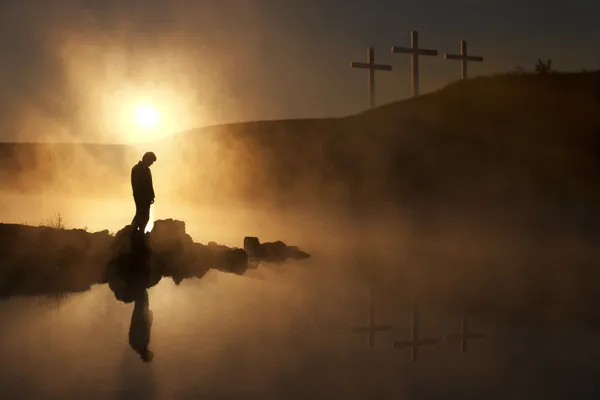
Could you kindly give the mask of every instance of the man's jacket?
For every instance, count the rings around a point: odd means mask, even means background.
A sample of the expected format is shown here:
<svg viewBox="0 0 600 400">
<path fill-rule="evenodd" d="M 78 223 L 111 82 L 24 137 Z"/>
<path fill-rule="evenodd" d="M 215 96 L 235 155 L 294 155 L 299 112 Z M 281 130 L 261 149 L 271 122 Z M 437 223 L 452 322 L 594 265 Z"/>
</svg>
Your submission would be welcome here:
<svg viewBox="0 0 600 400">
<path fill-rule="evenodd" d="M 150 168 L 144 165 L 140 161 L 132 168 L 131 175 L 131 180 L 133 195 L 136 200 L 145 201 L 149 202 L 155 198 Z"/>
</svg>

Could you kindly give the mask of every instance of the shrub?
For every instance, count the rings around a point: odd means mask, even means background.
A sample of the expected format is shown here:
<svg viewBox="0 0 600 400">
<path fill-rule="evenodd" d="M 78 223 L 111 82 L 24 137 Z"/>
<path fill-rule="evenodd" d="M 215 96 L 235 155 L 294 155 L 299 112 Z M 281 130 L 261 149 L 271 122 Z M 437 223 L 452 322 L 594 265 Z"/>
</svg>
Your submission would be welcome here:
<svg viewBox="0 0 600 400">
<path fill-rule="evenodd" d="M 44 226 L 57 229 L 65 229 L 65 227 L 62 215 L 60 213 L 56 213 L 56 214 L 44 220 L 40 223 L 40 226 Z"/>
</svg>

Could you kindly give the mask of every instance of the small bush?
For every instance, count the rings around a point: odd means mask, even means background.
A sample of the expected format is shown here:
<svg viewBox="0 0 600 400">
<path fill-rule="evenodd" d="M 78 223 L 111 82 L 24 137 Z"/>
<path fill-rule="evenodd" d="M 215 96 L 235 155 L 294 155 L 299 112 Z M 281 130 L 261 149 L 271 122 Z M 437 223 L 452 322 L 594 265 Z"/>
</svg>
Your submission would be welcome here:
<svg viewBox="0 0 600 400">
<path fill-rule="evenodd" d="M 44 220 L 40 223 L 40 226 L 44 226 L 57 229 L 65 229 L 65 227 L 62 215 L 60 213 L 56 213 L 56 214 Z"/>
<path fill-rule="evenodd" d="M 553 60 L 549 59 L 545 62 L 540 59 L 538 59 L 538 61 L 535 67 L 535 71 L 536 73 L 545 75 L 548 74 L 555 72 L 552 68 L 552 61 Z"/>
</svg>

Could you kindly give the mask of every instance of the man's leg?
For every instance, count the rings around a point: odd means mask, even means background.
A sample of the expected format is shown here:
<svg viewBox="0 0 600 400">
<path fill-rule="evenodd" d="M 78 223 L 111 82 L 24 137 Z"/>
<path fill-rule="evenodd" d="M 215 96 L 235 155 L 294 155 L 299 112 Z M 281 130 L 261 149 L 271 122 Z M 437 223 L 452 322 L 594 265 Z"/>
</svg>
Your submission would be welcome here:
<svg viewBox="0 0 600 400">
<path fill-rule="evenodd" d="M 135 215 L 131 223 L 132 229 L 135 233 L 140 227 L 141 216 L 143 212 L 142 209 L 143 209 L 141 201 L 137 199 L 134 199 L 135 203 L 136 211 Z"/>
<path fill-rule="evenodd" d="M 150 211 L 151 203 L 149 202 L 145 202 L 145 203 L 140 205 L 140 210 L 138 214 L 138 221 L 140 229 L 143 233 L 149 221 L 150 217 Z"/>
</svg>

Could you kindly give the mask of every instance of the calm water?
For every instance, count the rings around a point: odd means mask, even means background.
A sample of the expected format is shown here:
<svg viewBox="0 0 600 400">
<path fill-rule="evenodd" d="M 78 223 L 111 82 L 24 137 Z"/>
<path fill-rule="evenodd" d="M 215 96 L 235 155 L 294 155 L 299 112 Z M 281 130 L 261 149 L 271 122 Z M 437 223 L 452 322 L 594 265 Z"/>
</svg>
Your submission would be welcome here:
<svg viewBox="0 0 600 400">
<path fill-rule="evenodd" d="M 487 398 L 510 399 L 598 398 L 600 391 L 600 343 L 597 332 L 559 324 L 541 327 L 510 324 L 490 318 L 470 321 L 471 329 L 487 333 L 487 337 L 469 343 L 467 355 L 461 355 L 458 343 L 445 343 L 421 349 L 419 363 L 411 363 L 409 349 L 391 349 L 391 341 L 411 338 L 411 306 L 406 288 L 398 287 L 396 292 L 375 293 L 377 322 L 394 325 L 392 331 L 377 334 L 375 348 L 366 349 L 366 336 L 349 334 L 350 327 L 367 323 L 367 289 L 362 281 L 349 273 L 342 251 L 338 257 L 318 254 L 306 263 L 260 268 L 245 278 L 211 271 L 203 280 L 187 280 L 177 287 L 167 278 L 148 291 L 153 317 L 151 347 L 155 353 L 154 362 L 145 365 L 127 343 L 133 304 L 119 303 L 107 286 L 98 286 L 85 293 L 70 296 L 58 305 L 52 300 L 14 298 L 0 303 L 0 392 L 6 398 L 167 398 L 331 398 L 338 395 L 347 398 Z M 289 230 L 271 226 L 269 216 L 244 213 L 215 214 L 181 208 L 175 218 L 197 222 L 188 230 L 197 241 L 215 240 L 225 244 L 240 246 L 245 231 L 271 240 L 279 238 L 312 251 L 310 238 L 291 228 L 303 224 L 288 218 Z M 129 211 L 116 211 L 119 201 L 109 204 L 72 201 L 64 214 L 67 222 L 87 220 L 89 230 L 116 229 L 128 221 Z M 54 199 L 12 200 L 13 209 L 3 209 L 0 220 L 7 222 L 28 222 L 33 224 L 59 210 Z M 437 338 L 458 331 L 461 315 L 446 314 L 425 299 L 421 306 L 420 335 Z"/>
<path fill-rule="evenodd" d="M 417 364 L 410 363 L 408 349 L 390 349 L 391 340 L 410 340 L 410 304 L 379 297 L 377 310 L 380 322 L 393 324 L 393 331 L 378 334 L 374 349 L 366 349 L 366 336 L 349 334 L 349 326 L 365 324 L 368 317 L 365 287 L 335 279 L 333 271 L 322 273 L 312 267 L 289 266 L 290 272 L 262 271 L 264 281 L 211 272 L 204 281 L 186 281 L 179 288 L 166 278 L 150 290 L 150 306 L 154 316 L 151 344 L 156 356 L 152 363 L 145 365 L 128 345 L 128 331 L 133 305 L 117 302 L 107 286 L 97 287 L 86 293 L 69 297 L 57 307 L 53 302 L 33 299 L 10 299 L 0 305 L 0 354 L 2 358 L 0 390 L 11 397 L 36 397 L 110 398 L 116 396 L 143 396 L 147 398 L 188 398 L 225 395 L 248 397 L 256 395 L 284 398 L 342 395 L 346 397 L 415 398 L 597 398 L 600 385 L 600 343 L 593 333 L 557 326 L 550 332 L 525 326 L 505 326 L 488 321 L 471 321 L 471 329 L 489 334 L 486 338 L 471 342 L 466 355 L 461 355 L 458 343 L 446 343 L 421 349 Z M 459 316 L 438 314 L 435 309 L 421 306 L 420 330 L 422 337 L 439 337 L 459 330 Z"/>
</svg>

